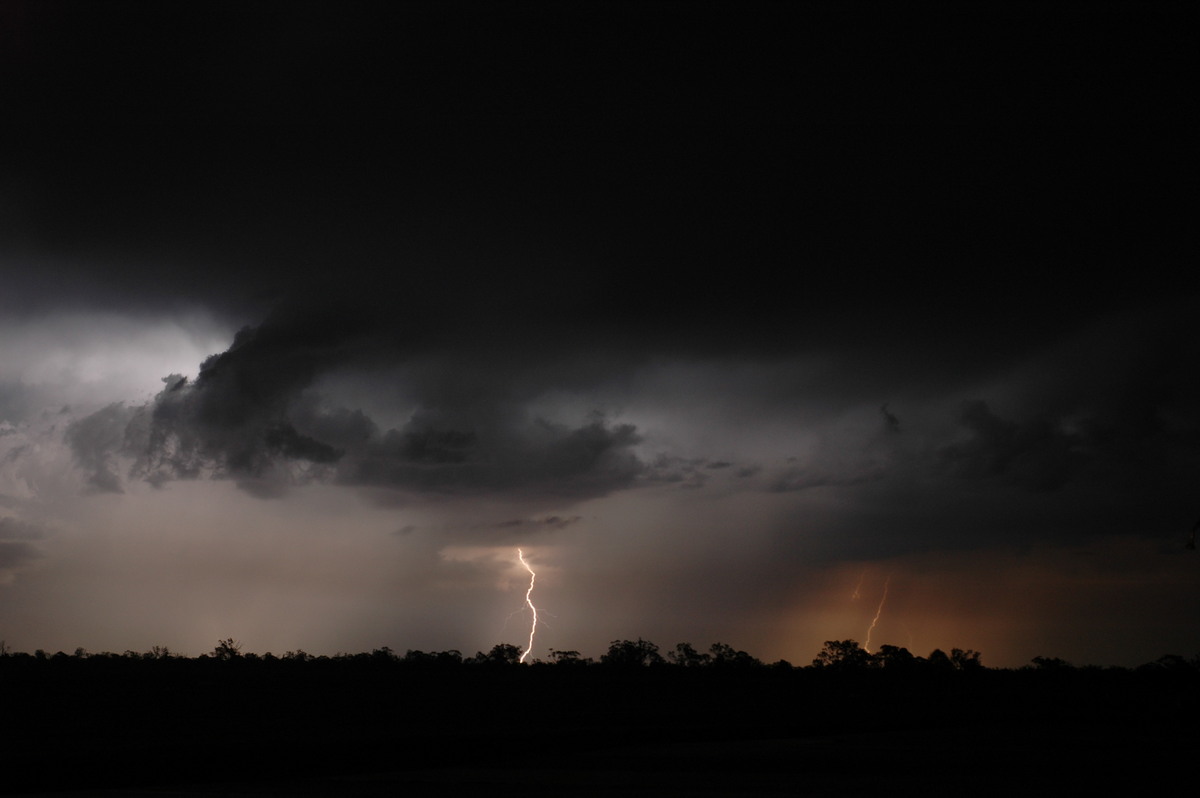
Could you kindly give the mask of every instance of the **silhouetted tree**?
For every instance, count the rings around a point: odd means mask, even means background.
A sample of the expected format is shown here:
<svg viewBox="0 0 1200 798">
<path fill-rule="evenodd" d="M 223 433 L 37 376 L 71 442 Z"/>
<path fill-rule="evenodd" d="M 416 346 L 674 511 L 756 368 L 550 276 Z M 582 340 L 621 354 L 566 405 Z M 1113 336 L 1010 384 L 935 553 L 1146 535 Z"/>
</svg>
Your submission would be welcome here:
<svg viewBox="0 0 1200 798">
<path fill-rule="evenodd" d="M 436 661 L 436 653 L 410 649 L 408 649 L 402 659 L 403 662 L 410 665 L 433 665 Z"/>
<path fill-rule="evenodd" d="M 912 670 L 917 664 L 917 658 L 905 648 L 884 643 L 872 657 L 872 665 L 893 672 L 901 672 Z"/>
<path fill-rule="evenodd" d="M 851 639 L 840 641 L 826 641 L 822 650 L 813 661 L 813 666 L 819 668 L 829 668 L 837 670 L 850 670 L 866 668 L 871 663 L 871 654 L 862 648 L 858 642 Z"/>
<path fill-rule="evenodd" d="M 710 647 L 711 665 L 719 667 L 751 667 L 762 664 L 761 662 L 743 650 L 737 650 L 727 644 L 716 642 Z"/>
<path fill-rule="evenodd" d="M 955 669 L 955 665 L 949 656 L 945 652 L 940 649 L 935 649 L 930 653 L 926 659 L 926 667 L 936 671 L 950 671 Z"/>
<path fill-rule="evenodd" d="M 454 666 L 461 665 L 463 661 L 463 657 L 460 651 L 455 649 L 450 649 L 444 651 L 436 652 L 435 656 L 437 664 L 442 667 Z"/>
<path fill-rule="evenodd" d="M 211 655 L 213 658 L 224 661 L 241 658 L 241 644 L 230 637 L 219 641 Z"/>
<path fill-rule="evenodd" d="M 957 670 L 968 672 L 972 672 L 982 670 L 981 655 L 979 652 L 969 649 L 965 650 L 957 648 L 952 648 L 950 655 L 950 661 Z"/>
<path fill-rule="evenodd" d="M 1195 666 L 1182 656 L 1173 654 L 1166 654 L 1154 661 L 1153 665 L 1165 670 L 1176 672 L 1185 672 L 1193 670 Z"/>
<path fill-rule="evenodd" d="M 621 640 L 612 642 L 606 654 L 601 656 L 601 663 L 606 665 L 622 667 L 640 667 L 665 664 L 665 659 L 659 654 L 658 645 L 638 637 L 638 641 Z"/>
<path fill-rule="evenodd" d="M 710 654 L 697 652 L 693 646 L 688 643 L 682 642 L 677 644 L 673 650 L 667 653 L 667 660 L 673 664 L 684 667 L 701 667 L 710 663 L 711 659 Z"/>
<path fill-rule="evenodd" d="M 440 652 L 427 652 L 409 649 L 400 660 L 407 665 L 414 665 L 424 667 L 444 667 L 461 665 L 463 660 L 461 652 L 457 650 L 451 650 Z"/>
<path fill-rule="evenodd" d="M 554 665 L 575 666 L 585 665 L 591 662 L 590 658 L 586 659 L 582 658 L 579 651 L 573 650 L 560 650 L 550 649 L 549 658 Z"/>
<path fill-rule="evenodd" d="M 385 646 L 372 651 L 371 656 L 372 660 L 380 664 L 391 663 L 395 662 L 399 659 L 389 647 Z"/>
<path fill-rule="evenodd" d="M 496 645 L 486 654 L 478 652 L 472 660 L 473 663 L 497 666 L 519 664 L 522 649 L 512 644 L 501 643 Z"/>
</svg>

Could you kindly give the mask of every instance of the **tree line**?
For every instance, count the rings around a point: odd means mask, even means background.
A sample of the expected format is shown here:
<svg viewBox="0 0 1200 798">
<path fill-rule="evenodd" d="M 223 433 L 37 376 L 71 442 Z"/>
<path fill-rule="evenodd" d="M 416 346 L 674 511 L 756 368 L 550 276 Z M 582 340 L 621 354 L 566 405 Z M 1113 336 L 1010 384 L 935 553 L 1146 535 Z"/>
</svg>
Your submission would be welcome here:
<svg viewBox="0 0 1200 798">
<path fill-rule="evenodd" d="M 938 648 L 922 658 L 905 648 L 886 644 L 871 652 L 852 639 L 827 641 L 808 666 L 796 666 L 784 659 L 767 663 L 726 643 L 716 642 L 703 651 L 684 641 L 663 652 L 657 644 L 641 638 L 613 640 L 604 654 L 597 659 L 582 656 L 579 651 L 550 649 L 546 658 L 533 658 L 523 665 L 539 668 L 570 668 L 601 667 L 609 669 L 666 668 L 733 670 L 765 669 L 782 670 L 802 669 L 843 673 L 880 670 L 894 673 L 915 672 L 974 672 L 986 670 L 979 651 L 951 647 L 949 654 Z M 329 663 L 390 664 L 430 668 L 470 666 L 504 667 L 521 665 L 522 648 L 503 642 L 468 657 L 458 650 L 426 651 L 408 648 L 402 655 L 386 646 L 368 652 L 315 655 L 298 648 L 281 654 L 244 652 L 242 644 L 231 637 L 219 640 L 211 651 L 195 657 L 177 654 L 165 646 L 154 646 L 146 651 L 103 652 L 93 653 L 77 647 L 71 655 L 61 651 L 50 654 L 40 648 L 32 654 L 16 652 L 0 640 L 0 659 L 11 662 L 118 661 L 203 661 L 257 663 Z M 1169 653 L 1153 661 L 1137 666 L 1136 670 L 1200 671 L 1200 655 L 1189 658 Z M 1054 671 L 1095 670 L 1098 666 L 1077 666 L 1060 658 L 1036 656 L 1020 670 Z M 1106 670 L 1128 670 L 1118 666 Z"/>
</svg>

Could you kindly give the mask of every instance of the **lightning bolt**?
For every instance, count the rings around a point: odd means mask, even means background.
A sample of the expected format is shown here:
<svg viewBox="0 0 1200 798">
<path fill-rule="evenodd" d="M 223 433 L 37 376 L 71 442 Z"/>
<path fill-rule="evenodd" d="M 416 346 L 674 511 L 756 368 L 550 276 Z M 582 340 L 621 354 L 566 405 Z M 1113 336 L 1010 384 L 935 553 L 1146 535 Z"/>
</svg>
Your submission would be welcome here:
<svg viewBox="0 0 1200 798">
<path fill-rule="evenodd" d="M 519 656 L 519 662 L 523 664 L 526 658 L 532 650 L 538 622 L 538 611 L 535 605 L 532 603 L 531 596 L 536 579 L 536 574 L 524 558 L 522 550 L 518 547 L 518 557 L 521 563 L 531 576 L 530 582 L 525 597 L 525 601 L 532 614 L 532 620 L 528 643 L 525 651 Z"/>
<path fill-rule="evenodd" d="M 888 595 L 888 590 L 890 583 L 890 575 L 885 581 L 883 593 L 875 615 L 867 632 L 863 648 L 868 654 L 871 653 L 870 644 L 872 633 L 878 623 Z"/>
<path fill-rule="evenodd" d="M 853 593 L 851 597 L 852 600 L 858 600 L 860 597 L 860 590 L 866 575 L 865 569 L 860 576 Z"/>
</svg>

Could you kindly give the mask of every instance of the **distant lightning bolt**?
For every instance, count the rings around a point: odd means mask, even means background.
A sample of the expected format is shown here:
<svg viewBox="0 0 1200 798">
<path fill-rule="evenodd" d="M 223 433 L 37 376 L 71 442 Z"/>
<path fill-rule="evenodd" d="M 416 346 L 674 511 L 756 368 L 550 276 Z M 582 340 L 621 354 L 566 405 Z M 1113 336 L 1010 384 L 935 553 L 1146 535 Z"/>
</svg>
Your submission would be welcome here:
<svg viewBox="0 0 1200 798">
<path fill-rule="evenodd" d="M 867 572 L 864 570 L 860 576 L 853 593 L 851 597 L 852 600 L 858 600 L 860 597 L 860 591 Z"/>
<path fill-rule="evenodd" d="M 531 596 L 536 578 L 536 574 L 524 558 L 522 550 L 518 547 L 518 557 L 521 563 L 531 576 L 530 582 L 525 597 L 525 601 L 532 614 L 532 620 L 528 643 L 525 651 L 519 656 L 519 662 L 523 664 L 526 658 L 532 650 L 538 622 L 538 611 L 535 605 L 532 603 Z"/>
<path fill-rule="evenodd" d="M 888 590 L 890 583 L 890 575 L 885 581 L 883 593 L 875 615 L 866 634 L 866 639 L 863 648 L 867 653 L 871 653 L 870 644 L 872 633 L 878 623 L 888 595 Z"/>
</svg>

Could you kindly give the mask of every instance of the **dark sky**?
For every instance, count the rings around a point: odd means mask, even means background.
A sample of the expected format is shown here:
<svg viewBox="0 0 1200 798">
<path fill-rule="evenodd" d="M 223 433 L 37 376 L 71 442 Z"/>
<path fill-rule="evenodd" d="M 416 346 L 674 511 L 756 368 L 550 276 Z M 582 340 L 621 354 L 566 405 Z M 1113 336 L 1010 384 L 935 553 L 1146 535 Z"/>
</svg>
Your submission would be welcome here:
<svg viewBox="0 0 1200 798">
<path fill-rule="evenodd" d="M 1183 545 L 1200 510 L 1200 430 L 1193 196 L 1190 13 L 1183 6 L 833 3 L 96 3 L 0 1 L 0 104 L 7 109 L 0 181 L 0 636 L 19 649 L 175 649 L 197 653 L 232 635 L 252 650 L 478 649 L 526 639 L 520 545 L 538 572 L 539 602 L 551 616 L 536 645 L 599 654 L 613 638 L 730 643 L 764 658 L 808 662 L 825 639 L 981 650 L 988 664 L 1018 665 L 1037 655 L 1123 665 L 1197 651 L 1200 563 Z"/>
</svg>

